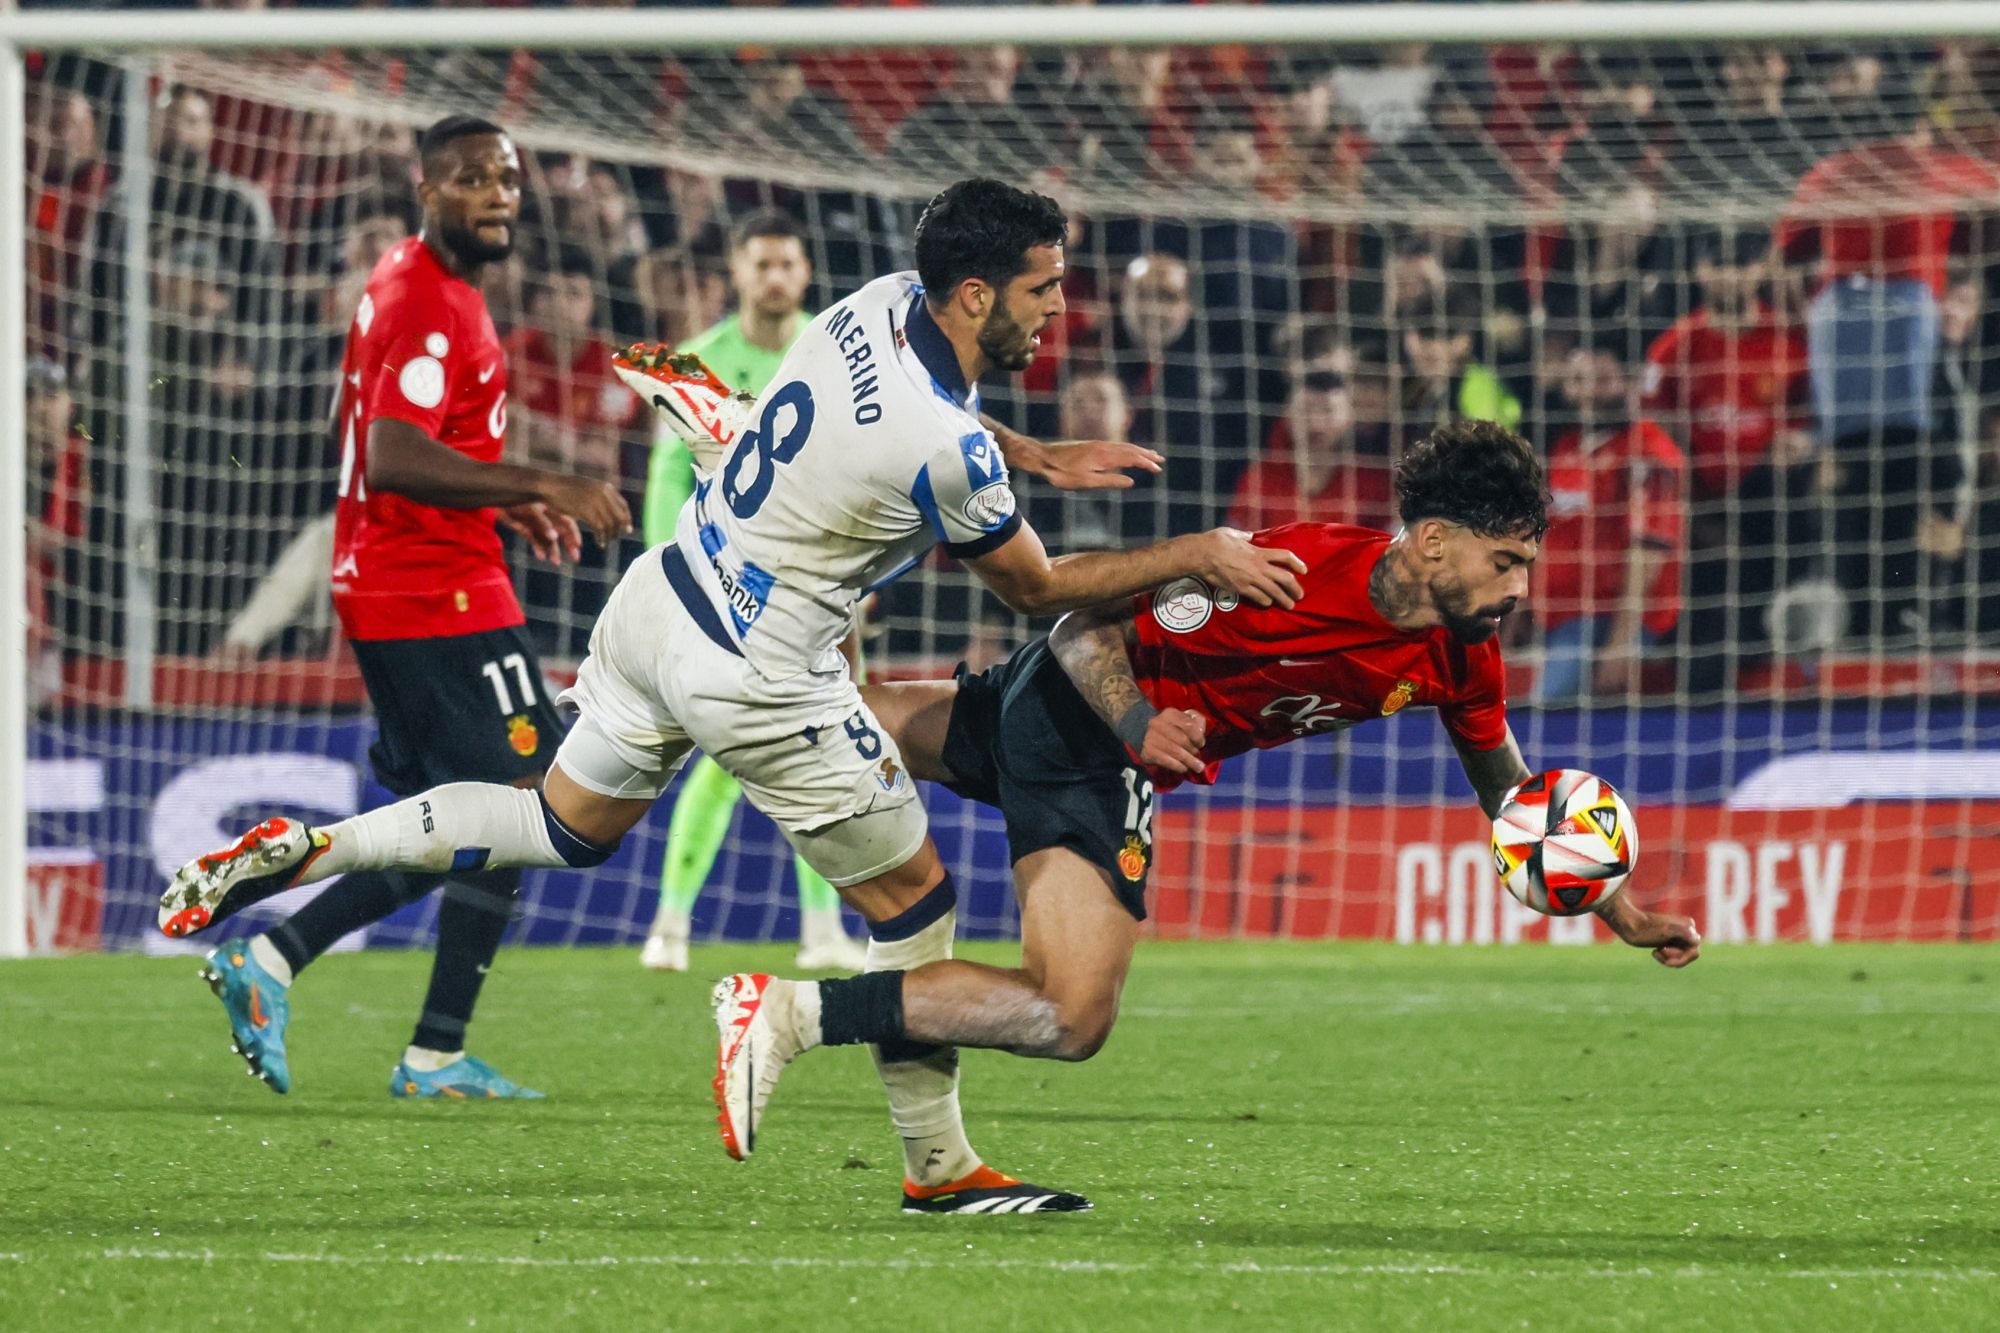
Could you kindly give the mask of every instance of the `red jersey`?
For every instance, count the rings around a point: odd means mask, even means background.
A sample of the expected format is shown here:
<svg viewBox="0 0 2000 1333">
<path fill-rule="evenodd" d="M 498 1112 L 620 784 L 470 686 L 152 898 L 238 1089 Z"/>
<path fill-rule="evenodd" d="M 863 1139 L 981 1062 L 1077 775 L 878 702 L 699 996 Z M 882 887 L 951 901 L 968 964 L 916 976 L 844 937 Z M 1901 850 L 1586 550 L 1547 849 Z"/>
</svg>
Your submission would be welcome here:
<svg viewBox="0 0 2000 1333">
<path fill-rule="evenodd" d="M 1195 710 L 1207 721 L 1202 783 L 1214 782 L 1222 760 L 1255 748 L 1270 748 L 1303 736 L 1346 728 L 1414 706 L 1437 708 L 1447 731 L 1476 750 L 1490 750 L 1506 741 L 1504 670 L 1496 641 L 1465 646 L 1443 627 L 1413 632 L 1396 629 L 1380 616 L 1369 599 L 1369 577 L 1392 539 L 1388 533 L 1343 525 L 1300 523 L 1258 533 L 1252 539 L 1257 545 L 1292 550 L 1304 560 L 1303 597 L 1292 609 L 1258 608 L 1212 592 L 1200 579 L 1183 578 L 1133 600 L 1138 643 L 1129 652 L 1138 687 L 1155 708 Z M 1181 776 L 1155 771 L 1151 777 L 1162 790 L 1179 784 Z"/>
<path fill-rule="evenodd" d="M 1760 307 L 1755 323 L 1736 331 L 1715 326 L 1705 308 L 1684 316 L 1657 339 L 1647 353 L 1645 408 L 1683 427 L 1697 495 L 1707 499 L 1733 494 L 1745 471 L 1764 460 L 1777 433 L 1807 416 L 1808 375 L 1805 341 L 1796 331 L 1779 327 L 1770 311 Z"/>
<path fill-rule="evenodd" d="M 63 440 L 47 478 L 47 489 L 42 494 L 41 519 L 51 533 L 73 542 L 83 541 L 87 534 L 87 508 L 90 496 L 88 469 L 89 439 L 73 429 Z"/>
<path fill-rule="evenodd" d="M 1347 456 L 1336 463 L 1310 492 L 1296 465 L 1290 423 L 1282 420 L 1273 426 L 1265 451 L 1244 474 L 1238 484 L 1227 521 L 1232 526 L 1253 530 L 1303 522 L 1349 524 L 1386 530 L 1396 527 L 1393 470 L 1386 457 Z"/>
<path fill-rule="evenodd" d="M 472 286 L 445 271 L 423 242 L 412 237 L 391 248 L 373 270 L 346 343 L 338 421 L 342 437 L 332 582 L 333 603 L 348 637 L 357 640 L 428 638 L 474 633 L 524 623 L 494 523 L 496 510 L 434 508 L 394 494 L 372 494 L 365 485 L 368 427 L 377 419 L 404 420 L 435 440 L 480 462 L 499 462 L 506 425 L 507 375 L 504 352 L 482 296 Z"/>
<path fill-rule="evenodd" d="M 1941 297 L 1945 289 L 1948 251 L 1959 212 L 1968 209 L 1989 210 L 2000 194 L 2000 173 L 1966 155 L 1934 147 L 1892 141 L 1860 145 L 1834 154 L 1817 164 L 1801 180 L 1774 239 L 1779 248 L 1790 252 L 1816 230 L 1822 282 L 1846 275 L 1921 279 Z"/>
<path fill-rule="evenodd" d="M 1680 565 L 1686 542 L 1683 494 L 1685 458 L 1677 445 L 1657 423 L 1642 420 L 1615 432 L 1568 432 L 1553 447 L 1547 465 L 1551 521 L 1537 565 L 1541 584 L 1536 606 L 1545 628 L 1554 628 L 1585 615 L 1615 615 L 1623 596 L 1632 549 L 1641 542 L 1669 553 L 1644 594 L 1644 626 L 1656 635 L 1667 632 L 1677 623 L 1680 607 Z"/>
<path fill-rule="evenodd" d="M 27 554 L 27 611 L 28 659 L 31 671 L 52 640 L 53 628 L 49 623 L 48 590 L 60 582 L 59 556 L 64 543 L 80 543 L 87 537 L 87 508 L 89 499 L 88 456 L 89 440 L 74 431 L 66 437 L 46 477 L 46 491 L 36 496 L 36 476 L 32 463 L 29 472 L 30 491 L 29 512 L 35 513 L 35 498 L 41 498 L 39 518 L 45 531 L 37 532 L 31 521 Z"/>
<path fill-rule="evenodd" d="M 567 365 L 560 364 L 554 339 L 541 329 L 523 328 L 510 335 L 503 345 L 519 389 L 514 402 L 530 411 L 561 421 L 570 426 L 624 428 L 646 407 L 616 376 L 609 347 L 594 338 L 580 342 Z"/>
</svg>

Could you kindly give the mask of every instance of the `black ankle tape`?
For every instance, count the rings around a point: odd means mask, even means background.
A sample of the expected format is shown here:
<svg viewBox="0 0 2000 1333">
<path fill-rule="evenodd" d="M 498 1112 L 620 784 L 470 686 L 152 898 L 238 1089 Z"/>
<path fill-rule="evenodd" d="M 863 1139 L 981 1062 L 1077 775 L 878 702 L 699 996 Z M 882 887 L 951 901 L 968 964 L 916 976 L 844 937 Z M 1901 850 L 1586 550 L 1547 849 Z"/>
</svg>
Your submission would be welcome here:
<svg viewBox="0 0 2000 1333">
<path fill-rule="evenodd" d="M 939 920 L 956 908 L 956 891 L 950 875 L 947 871 L 940 882 L 913 905 L 901 913 L 884 921 L 869 923 L 869 932 L 874 941 L 893 942 L 908 939 Z"/>
<path fill-rule="evenodd" d="M 942 1054 L 950 1057 L 950 1067 L 956 1068 L 956 1048 L 898 1038 L 882 1041 L 876 1044 L 882 1060 L 887 1063 L 910 1063 L 929 1060 Z"/>
<path fill-rule="evenodd" d="M 867 973 L 854 977 L 820 982 L 822 1042 L 828 1046 L 901 1041 L 904 1035 L 902 988 L 904 973 L 900 970 Z"/>
</svg>

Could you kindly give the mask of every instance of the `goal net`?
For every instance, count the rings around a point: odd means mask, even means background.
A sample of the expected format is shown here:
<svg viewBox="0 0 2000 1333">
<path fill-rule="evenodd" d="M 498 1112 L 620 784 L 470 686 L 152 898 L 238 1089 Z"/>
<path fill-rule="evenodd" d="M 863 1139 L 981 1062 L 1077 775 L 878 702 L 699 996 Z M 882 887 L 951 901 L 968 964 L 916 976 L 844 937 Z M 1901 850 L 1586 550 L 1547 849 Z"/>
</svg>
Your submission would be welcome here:
<svg viewBox="0 0 2000 1333">
<path fill-rule="evenodd" d="M 366 763 L 373 725 L 356 668 L 327 612 L 327 525 L 339 458 L 328 422 L 343 341 L 371 264 L 415 224 L 413 132 L 450 111 L 493 117 L 522 145 L 528 190 L 516 256 L 485 289 L 509 350 L 511 455 L 619 481 L 639 510 L 652 436 L 605 368 L 604 346 L 692 336 L 735 311 L 729 233 L 754 209 L 778 209 L 803 225 L 813 269 L 808 310 L 911 262 L 911 227 L 926 198 L 955 177 L 988 173 L 1050 193 L 1069 210 L 1067 311 L 1028 372 L 981 385 L 988 412 L 1035 436 L 1132 438 L 1166 454 L 1165 474 L 1124 493 L 1061 493 L 1024 481 L 1025 512 L 1055 550 L 1128 545 L 1202 527 L 1315 520 L 1395 526 L 1390 469 L 1409 444 L 1454 417 L 1494 418 L 1526 434 L 1550 465 L 1554 516 L 1531 607 L 1505 630 L 1512 724 L 1532 767 L 1585 766 L 1617 784 L 1636 810 L 1643 861 L 1632 891 L 1695 912 L 1712 940 L 1992 938 L 2000 927 L 2000 368 L 2000 46 L 1974 40 L 1039 47 L 1029 44 L 850 50 L 29 51 L 27 166 L 26 310 L 27 752 L 25 789 L 0 793 L 28 822 L 27 933 L 32 949 L 161 948 L 152 910 L 170 868 L 265 811 L 336 817 L 381 800 Z M 1460 941 L 1603 938 L 1601 926 L 1537 919 L 1498 891 L 1480 817 L 1436 720 L 1426 709 L 1341 731 L 1297 699 L 1298 743 L 1231 762 L 1221 784 L 1160 799 L 1153 922 L 1158 933 Z M 866 626 L 874 674 L 918 679 L 991 664 L 1038 632 L 942 558 L 925 561 L 879 597 Z M 655 906 L 671 794 L 600 872 L 530 872 L 516 937 L 551 944 L 633 942 Z M 738 813 L 696 913 L 697 938 L 789 938 L 797 911 L 789 852 L 747 805 Z M 513 552 L 532 635 L 559 683 L 637 540 L 558 572 Z M 971 934 L 1008 935 L 1016 921 L 999 816 L 926 793 Z M 378 944 L 422 940 L 434 909 L 418 906 L 368 933 Z"/>
</svg>

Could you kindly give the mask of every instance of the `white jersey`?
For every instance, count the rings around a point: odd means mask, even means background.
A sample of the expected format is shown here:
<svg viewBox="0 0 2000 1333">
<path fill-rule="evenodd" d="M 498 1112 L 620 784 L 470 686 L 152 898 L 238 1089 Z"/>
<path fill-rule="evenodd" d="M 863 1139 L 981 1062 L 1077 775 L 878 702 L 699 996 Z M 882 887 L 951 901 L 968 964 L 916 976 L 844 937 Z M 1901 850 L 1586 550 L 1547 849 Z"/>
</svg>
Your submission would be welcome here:
<svg viewBox="0 0 2000 1333">
<path fill-rule="evenodd" d="M 675 541 L 693 577 L 687 588 L 706 596 L 735 647 L 763 674 L 778 679 L 808 670 L 834 670 L 859 598 L 911 566 L 939 542 L 959 559 L 984 554 L 1011 538 L 1021 523 L 997 442 L 979 421 L 977 390 L 965 382 L 954 351 L 927 309 L 914 272 L 879 278 L 818 316 L 796 340 L 714 475 L 702 481 L 679 517 Z"/>
</svg>

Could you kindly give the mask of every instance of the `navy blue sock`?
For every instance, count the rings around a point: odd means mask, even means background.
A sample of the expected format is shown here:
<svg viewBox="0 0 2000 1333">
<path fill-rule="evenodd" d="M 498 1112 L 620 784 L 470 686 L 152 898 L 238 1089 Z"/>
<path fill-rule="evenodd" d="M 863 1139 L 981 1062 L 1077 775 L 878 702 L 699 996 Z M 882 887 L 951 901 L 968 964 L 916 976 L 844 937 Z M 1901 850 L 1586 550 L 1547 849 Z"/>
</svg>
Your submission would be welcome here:
<svg viewBox="0 0 2000 1333">
<path fill-rule="evenodd" d="M 428 993 L 411 1044 L 426 1049 L 448 1052 L 463 1050 L 465 1033 L 485 979 L 512 916 L 520 885 L 520 870 L 509 868 L 453 877 L 447 881 L 439 911 L 438 940 Z"/>
<path fill-rule="evenodd" d="M 345 935 L 383 918 L 432 891 L 441 881 L 439 876 L 425 872 L 361 870 L 344 875 L 268 934 L 272 944 L 291 967 L 294 977 Z"/>
</svg>

